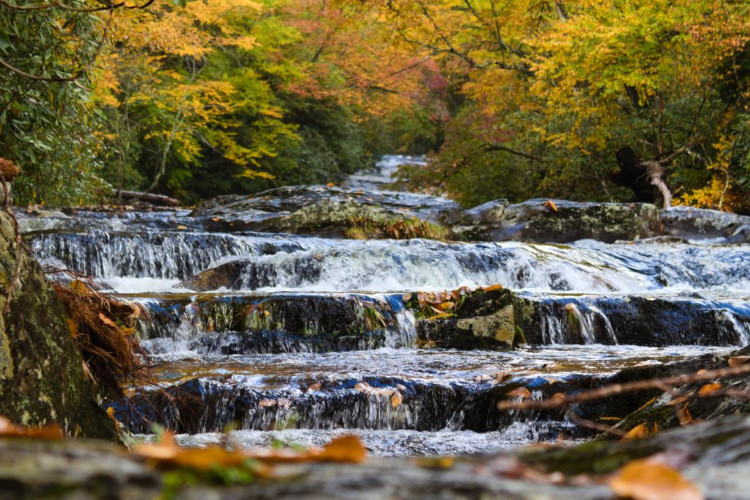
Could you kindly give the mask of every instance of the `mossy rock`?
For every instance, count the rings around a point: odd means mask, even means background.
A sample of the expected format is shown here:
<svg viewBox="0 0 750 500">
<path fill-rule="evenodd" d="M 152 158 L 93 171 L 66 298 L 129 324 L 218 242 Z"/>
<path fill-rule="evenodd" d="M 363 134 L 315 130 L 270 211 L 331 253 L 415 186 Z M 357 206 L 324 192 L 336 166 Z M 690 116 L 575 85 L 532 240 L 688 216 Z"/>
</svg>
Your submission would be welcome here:
<svg viewBox="0 0 750 500">
<path fill-rule="evenodd" d="M 10 299 L 9 311 L 0 315 L 0 413 L 13 421 L 27 425 L 60 424 L 68 435 L 108 438 L 115 436 L 111 422 L 97 402 L 97 390 L 84 374 L 82 357 L 73 340 L 61 302 L 47 281 L 39 264 L 17 245 L 13 220 L 5 213 L 0 213 L 0 311 L 4 311 Z M 18 257 L 21 259 L 17 279 L 13 285 Z"/>
</svg>

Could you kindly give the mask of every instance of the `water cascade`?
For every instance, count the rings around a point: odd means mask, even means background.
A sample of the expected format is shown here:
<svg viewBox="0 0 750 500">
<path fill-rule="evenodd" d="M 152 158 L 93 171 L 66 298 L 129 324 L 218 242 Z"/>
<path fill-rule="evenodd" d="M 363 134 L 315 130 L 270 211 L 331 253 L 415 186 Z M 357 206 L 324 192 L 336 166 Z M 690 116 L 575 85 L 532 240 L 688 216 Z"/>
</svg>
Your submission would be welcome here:
<svg viewBox="0 0 750 500">
<path fill-rule="evenodd" d="M 512 241 L 446 242 L 429 239 L 356 240 L 313 234 L 298 235 L 260 230 L 261 225 L 319 200 L 372 200 L 431 221 L 459 220 L 457 205 L 446 199 L 387 190 L 399 163 L 422 163 L 422 158 L 386 157 L 373 170 L 352 177 L 340 188 L 283 188 L 254 198 L 238 197 L 233 208 L 108 213 L 88 211 L 19 217 L 32 249 L 45 264 L 91 275 L 101 288 L 127 300 L 137 301 L 145 311 L 137 332 L 154 368 L 155 385 L 139 391 L 126 401 L 113 402 L 119 419 L 132 432 L 149 434 L 154 423 L 176 429 L 179 442 L 197 444 L 223 441 L 229 431 L 234 444 L 252 446 L 277 440 L 316 445 L 343 433 L 357 433 L 375 454 L 404 455 L 487 451 L 564 435 L 575 439 L 586 432 L 561 415 L 500 412 L 496 404 L 523 387 L 536 399 L 598 383 L 625 367 L 678 360 L 700 353 L 722 352 L 750 343 L 750 245 L 663 240 L 605 243 L 585 239 L 564 245 Z M 435 307 L 416 310 L 406 303 L 421 293 L 488 287 L 497 284 L 511 291 L 502 310 L 478 312 L 476 318 L 454 318 Z M 516 349 L 451 349 L 430 337 L 426 322 L 456 328 L 522 331 L 527 347 Z"/>
</svg>

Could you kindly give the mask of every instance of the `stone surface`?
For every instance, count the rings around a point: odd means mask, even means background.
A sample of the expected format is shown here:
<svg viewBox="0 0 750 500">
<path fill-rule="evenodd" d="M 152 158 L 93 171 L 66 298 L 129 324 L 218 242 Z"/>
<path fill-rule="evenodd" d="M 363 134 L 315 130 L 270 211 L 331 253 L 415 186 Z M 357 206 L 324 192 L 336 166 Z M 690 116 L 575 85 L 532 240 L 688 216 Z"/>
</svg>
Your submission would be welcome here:
<svg viewBox="0 0 750 500">
<path fill-rule="evenodd" d="M 111 423 L 96 402 L 96 390 L 84 375 L 82 357 L 71 336 L 62 305 L 47 281 L 38 263 L 17 246 L 11 217 L 3 211 L 0 215 L 0 311 L 4 310 L 10 297 L 11 302 L 7 314 L 0 315 L 0 413 L 15 422 L 30 425 L 42 425 L 56 423 L 62 426 L 67 434 L 94 437 L 112 437 Z M 21 259 L 17 284 L 13 284 L 19 255 Z"/>
<path fill-rule="evenodd" d="M 525 344 L 522 331 L 516 328 L 517 323 L 514 305 L 514 294 L 510 290 L 501 289 L 488 292 L 479 290 L 465 296 L 448 318 L 439 318 L 431 308 L 420 312 L 417 298 L 412 299 L 407 305 L 415 311 L 418 318 L 417 325 L 418 338 L 421 342 L 443 348 L 468 349 L 503 349 Z"/>
<path fill-rule="evenodd" d="M 589 203 L 558 200 L 533 199 L 514 205 L 509 205 L 503 200 L 482 205 L 466 212 L 471 225 L 455 228 L 457 234 L 468 239 L 503 241 L 507 240 L 558 243 L 564 243 L 584 239 L 593 239 L 605 242 L 613 242 L 617 240 L 635 240 L 660 234 L 659 211 L 655 205 L 632 203 Z"/>
<path fill-rule="evenodd" d="M 388 459 L 369 459 L 363 464 L 304 464 L 277 468 L 283 478 L 258 480 L 249 484 L 231 486 L 201 482 L 185 484 L 186 476 L 173 476 L 168 480 L 164 474 L 116 447 L 93 442 L 48 443 L 19 440 L 0 440 L 0 500 L 48 497 L 69 499 L 110 498 L 136 499 L 152 498 L 169 493 L 175 498 L 207 500 L 253 498 L 266 499 L 391 498 L 476 499 L 480 498 L 593 500 L 615 498 L 604 476 L 633 460 L 659 454 L 672 463 L 709 498 L 745 498 L 750 482 L 746 473 L 749 455 L 750 418 L 729 418 L 661 433 L 648 439 L 625 442 L 598 441 L 573 447 L 558 447 L 461 458 L 439 467 L 436 461 L 394 458 Z"/>
<path fill-rule="evenodd" d="M 730 243 L 739 243 L 750 242 L 750 217 L 714 210 L 702 209 L 691 207 L 673 207 L 668 210 L 661 211 L 660 218 L 663 225 L 665 234 L 690 239 L 724 239 Z"/>
</svg>

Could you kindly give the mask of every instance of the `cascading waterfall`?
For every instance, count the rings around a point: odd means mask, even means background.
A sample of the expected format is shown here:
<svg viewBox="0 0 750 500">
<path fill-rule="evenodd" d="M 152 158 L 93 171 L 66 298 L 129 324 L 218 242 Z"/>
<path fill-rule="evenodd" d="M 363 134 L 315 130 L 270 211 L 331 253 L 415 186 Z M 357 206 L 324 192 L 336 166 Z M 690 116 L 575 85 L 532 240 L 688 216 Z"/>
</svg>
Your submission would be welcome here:
<svg viewBox="0 0 750 500">
<path fill-rule="evenodd" d="M 239 428 L 231 438 L 249 446 L 276 438 L 314 445 L 342 432 L 361 435 L 370 448 L 381 454 L 458 453 L 499 448 L 581 432 L 572 421 L 541 413 L 499 412 L 496 404 L 516 388 L 527 388 L 534 400 L 577 389 L 634 364 L 664 362 L 750 344 L 750 251 L 747 245 L 717 245 L 650 241 L 607 244 L 589 241 L 558 245 L 511 242 L 451 243 L 422 239 L 365 241 L 249 232 L 217 232 L 209 217 L 190 216 L 187 210 L 158 213 L 56 215 L 48 220 L 21 217 L 35 254 L 44 262 L 91 275 L 102 288 L 138 302 L 145 311 L 137 331 L 155 367 L 159 390 L 140 390 L 129 401 L 114 403 L 119 418 L 132 431 L 148 433 L 154 421 L 192 435 L 179 438 L 185 442 L 218 442 L 225 427 Z M 502 320 L 512 318 L 532 347 L 511 351 L 442 349 L 438 339 L 425 349 L 416 312 L 404 306 L 403 294 L 484 287 L 497 284 L 512 290 L 514 299 Z M 371 196 L 435 221 L 443 207 L 456 208 L 447 200 L 420 195 L 380 191 L 400 163 L 420 164 L 421 158 L 390 157 L 372 171 L 349 179 L 350 190 L 331 188 L 330 197 Z M 252 217 L 263 218 L 289 210 L 292 204 L 256 196 Z M 213 275 L 199 290 L 190 279 L 210 269 Z M 484 322 L 499 321 L 493 310 L 480 313 Z M 327 187 L 313 189 L 315 197 L 326 197 Z M 425 314 L 439 316 L 442 311 L 427 309 Z"/>
</svg>

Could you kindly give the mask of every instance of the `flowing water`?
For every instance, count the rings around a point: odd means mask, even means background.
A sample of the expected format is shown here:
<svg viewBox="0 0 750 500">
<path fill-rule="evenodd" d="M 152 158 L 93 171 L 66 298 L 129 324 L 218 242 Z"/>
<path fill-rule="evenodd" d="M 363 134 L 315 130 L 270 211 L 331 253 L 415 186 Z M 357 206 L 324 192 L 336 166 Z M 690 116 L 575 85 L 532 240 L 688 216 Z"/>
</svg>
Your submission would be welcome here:
<svg viewBox="0 0 750 500">
<path fill-rule="evenodd" d="M 176 429 L 184 443 L 232 442 L 246 447 L 278 441 L 318 445 L 341 433 L 358 433 L 373 453 L 385 455 L 445 454 L 487 451 L 542 440 L 581 436 L 581 430 L 564 418 L 498 411 L 497 402 L 522 385 L 537 399 L 602 379 L 626 367 L 644 366 L 727 350 L 750 343 L 750 245 L 652 241 L 607 244 L 591 241 L 555 245 L 508 242 L 447 243 L 430 240 L 355 240 L 227 230 L 217 220 L 261 221 L 296 209 L 315 198 L 371 200 L 433 220 L 458 208 L 447 199 L 383 190 L 399 163 L 424 160 L 386 156 L 376 169 L 350 178 L 342 188 L 309 187 L 302 195 L 290 187 L 250 199 L 233 199 L 238 209 L 195 212 L 187 210 L 53 213 L 19 218 L 33 249 L 43 263 L 91 275 L 103 289 L 141 304 L 148 313 L 137 329 L 158 382 L 115 405 L 118 417 L 134 433 L 149 433 L 154 422 Z M 510 351 L 448 350 L 420 343 L 414 316 L 403 304 L 404 293 L 487 286 L 499 283 L 516 292 L 516 305 L 530 311 L 524 330 L 530 347 Z M 217 289 L 195 293 L 180 283 L 200 272 L 231 263 L 232 279 Z"/>
</svg>

